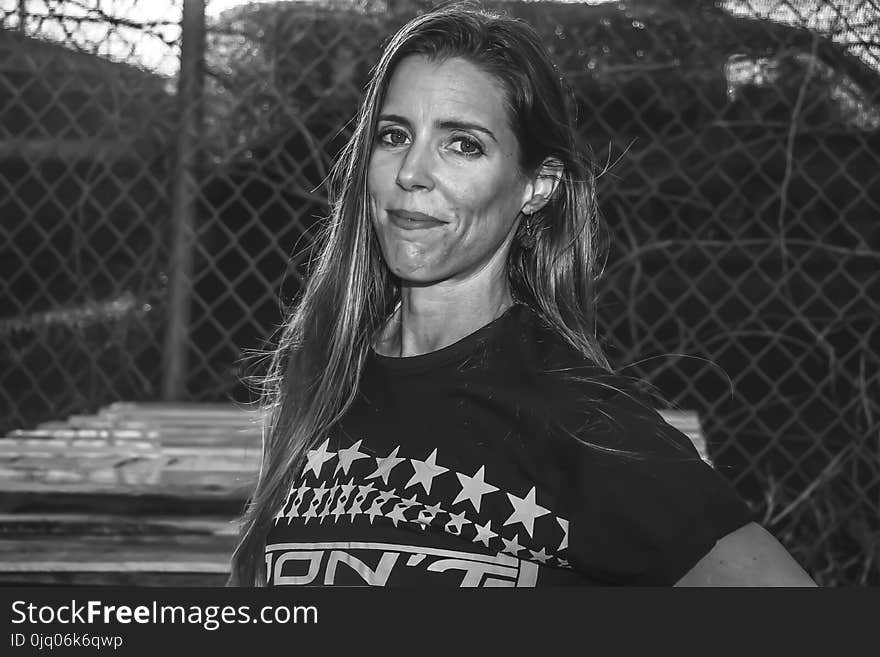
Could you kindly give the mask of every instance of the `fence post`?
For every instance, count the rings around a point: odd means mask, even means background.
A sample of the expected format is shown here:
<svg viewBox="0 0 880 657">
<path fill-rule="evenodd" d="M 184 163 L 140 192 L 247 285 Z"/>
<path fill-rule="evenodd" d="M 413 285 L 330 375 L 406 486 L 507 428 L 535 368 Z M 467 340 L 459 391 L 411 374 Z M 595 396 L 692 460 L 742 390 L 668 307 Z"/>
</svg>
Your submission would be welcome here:
<svg viewBox="0 0 880 657">
<path fill-rule="evenodd" d="M 18 5 L 17 9 L 19 21 L 18 27 L 18 31 L 23 34 L 27 33 L 26 32 L 26 21 L 28 13 L 27 8 L 27 0 L 18 0 Z"/>
<path fill-rule="evenodd" d="M 205 0 L 184 0 L 182 16 L 181 57 L 178 85 L 178 108 L 180 120 L 177 142 L 177 157 L 172 200 L 172 235 L 168 314 L 163 353 L 163 369 L 162 398 L 167 401 L 181 399 L 186 393 L 186 384 L 189 319 L 192 285 L 192 253 L 194 245 L 194 219 L 198 189 L 196 172 L 199 144 L 202 128 L 203 63 L 205 47 Z"/>
</svg>

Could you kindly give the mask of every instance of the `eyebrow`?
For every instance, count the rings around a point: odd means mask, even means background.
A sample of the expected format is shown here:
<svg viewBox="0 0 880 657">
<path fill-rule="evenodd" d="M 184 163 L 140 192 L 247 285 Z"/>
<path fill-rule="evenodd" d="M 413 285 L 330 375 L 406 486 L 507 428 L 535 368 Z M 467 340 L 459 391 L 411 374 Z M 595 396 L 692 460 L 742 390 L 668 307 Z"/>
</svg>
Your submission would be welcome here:
<svg viewBox="0 0 880 657">
<path fill-rule="evenodd" d="M 447 119 L 435 123 L 435 127 L 448 130 L 469 130 L 479 132 L 485 134 L 497 143 L 498 141 L 493 132 L 487 128 L 479 124 L 456 119 Z M 393 114 L 383 114 L 378 117 L 378 121 L 383 121 L 399 123 L 411 128 L 411 124 L 409 120 L 402 116 Z"/>
</svg>

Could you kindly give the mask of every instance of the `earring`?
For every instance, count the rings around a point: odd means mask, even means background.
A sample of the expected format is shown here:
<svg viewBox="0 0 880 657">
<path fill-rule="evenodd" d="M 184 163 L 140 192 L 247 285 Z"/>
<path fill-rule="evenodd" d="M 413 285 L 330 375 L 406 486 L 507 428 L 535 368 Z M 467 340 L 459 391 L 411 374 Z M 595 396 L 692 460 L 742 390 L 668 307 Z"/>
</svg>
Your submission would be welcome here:
<svg viewBox="0 0 880 657">
<path fill-rule="evenodd" d="M 532 214 L 525 214 L 523 221 L 524 225 L 522 231 L 520 232 L 519 239 L 522 248 L 528 250 L 533 249 L 536 243 L 537 223 Z"/>
</svg>

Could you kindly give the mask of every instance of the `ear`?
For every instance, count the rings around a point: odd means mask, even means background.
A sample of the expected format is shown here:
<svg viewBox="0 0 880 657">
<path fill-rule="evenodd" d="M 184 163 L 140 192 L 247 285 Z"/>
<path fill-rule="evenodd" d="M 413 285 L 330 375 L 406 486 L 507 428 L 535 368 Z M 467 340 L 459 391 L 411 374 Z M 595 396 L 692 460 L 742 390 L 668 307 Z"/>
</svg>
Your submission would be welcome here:
<svg viewBox="0 0 880 657">
<path fill-rule="evenodd" d="M 564 166 L 561 161 L 556 158 L 548 157 L 542 163 L 527 187 L 522 210 L 522 214 L 531 215 L 543 208 L 555 192 L 564 173 Z"/>
</svg>

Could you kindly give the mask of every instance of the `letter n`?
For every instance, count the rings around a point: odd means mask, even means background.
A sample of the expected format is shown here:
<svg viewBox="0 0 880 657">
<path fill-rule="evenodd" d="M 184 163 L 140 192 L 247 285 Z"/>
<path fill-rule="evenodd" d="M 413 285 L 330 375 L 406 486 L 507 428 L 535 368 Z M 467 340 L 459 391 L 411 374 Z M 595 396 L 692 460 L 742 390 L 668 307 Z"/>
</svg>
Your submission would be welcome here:
<svg viewBox="0 0 880 657">
<path fill-rule="evenodd" d="M 367 565 L 355 557 L 343 551 L 334 550 L 330 554 L 325 574 L 324 585 L 330 585 L 334 583 L 336 567 L 338 563 L 345 563 L 358 573 L 367 583 L 373 586 L 384 586 L 399 556 L 397 552 L 384 552 L 375 570 L 371 570 Z"/>
</svg>

